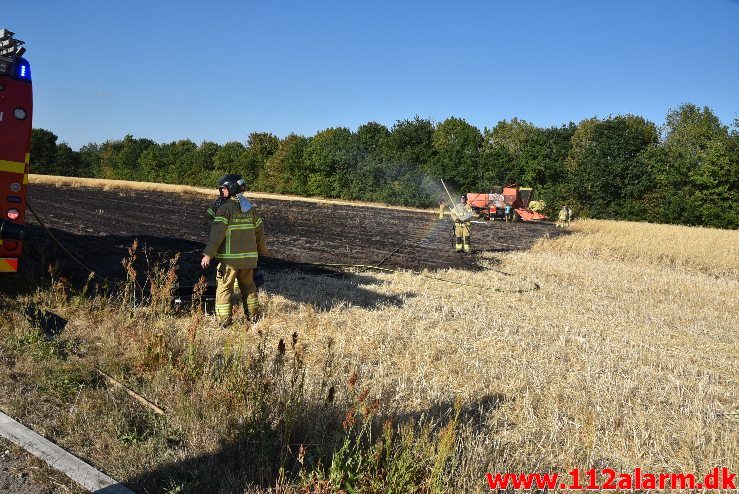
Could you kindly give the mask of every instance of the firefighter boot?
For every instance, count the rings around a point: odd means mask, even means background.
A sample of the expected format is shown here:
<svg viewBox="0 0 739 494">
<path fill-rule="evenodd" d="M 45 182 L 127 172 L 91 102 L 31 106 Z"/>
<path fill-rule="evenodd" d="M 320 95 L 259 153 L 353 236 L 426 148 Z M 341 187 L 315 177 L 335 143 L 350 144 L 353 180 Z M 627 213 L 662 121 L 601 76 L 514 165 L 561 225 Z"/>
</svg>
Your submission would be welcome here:
<svg viewBox="0 0 739 494">
<path fill-rule="evenodd" d="M 262 318 L 262 314 L 260 310 L 260 307 L 258 299 L 258 295 L 255 293 L 253 294 L 249 294 L 247 298 L 247 308 L 249 321 L 253 324 L 257 323 Z"/>
</svg>

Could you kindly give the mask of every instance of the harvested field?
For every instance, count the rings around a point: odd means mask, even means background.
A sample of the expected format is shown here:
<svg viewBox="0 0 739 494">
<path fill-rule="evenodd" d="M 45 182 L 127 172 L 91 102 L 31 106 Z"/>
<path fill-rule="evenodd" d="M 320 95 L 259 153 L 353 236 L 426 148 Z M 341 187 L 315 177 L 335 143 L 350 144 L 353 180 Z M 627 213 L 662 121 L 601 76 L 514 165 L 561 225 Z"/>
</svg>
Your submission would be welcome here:
<svg viewBox="0 0 739 494">
<path fill-rule="evenodd" d="M 373 248 L 362 250 L 367 235 L 345 234 L 333 225 L 324 230 L 308 206 L 259 200 L 259 206 L 269 225 L 284 225 L 287 242 L 272 241 L 275 256 L 286 258 L 272 267 L 301 267 L 290 262 L 335 261 L 341 238 L 351 239 L 351 250 L 339 252 L 340 261 L 377 263 L 401 245 L 420 258 L 406 266 L 401 248 L 382 265 L 429 269 L 420 276 L 415 271 L 361 272 L 308 276 L 304 269 L 274 269 L 260 294 L 266 317 L 253 328 L 242 322 L 227 331 L 199 311 L 176 315 L 160 307 L 79 294 L 58 279 L 50 288 L 9 298 L 0 310 L 0 408 L 140 492 L 326 493 L 317 487 L 337 486 L 354 464 L 402 473 L 414 492 L 486 492 L 485 472 L 557 472 L 611 468 L 618 472 L 692 473 L 702 476 L 716 466 L 739 470 L 739 373 L 736 322 L 739 319 L 736 232 L 626 222 L 575 221 L 574 234 L 556 238 L 541 238 L 531 250 L 496 244 L 494 234 L 537 228 L 543 237 L 553 230 L 545 225 L 493 225 L 476 235 L 478 248 L 489 233 L 490 252 L 479 252 L 449 268 L 456 255 L 444 257 L 444 238 L 417 245 L 431 238 L 418 234 L 436 221 L 425 213 L 399 212 L 387 217 L 370 209 L 362 217 L 347 205 L 328 205 L 323 214 L 372 227 Z M 195 263 L 202 245 L 196 229 L 180 235 L 168 222 L 159 227 L 146 210 L 179 222 L 199 221 L 200 198 L 36 187 L 36 208 L 63 239 L 91 264 L 107 258 L 116 268 L 134 236 L 164 250 L 176 246 Z M 72 223 L 70 213 L 58 214 L 51 200 L 56 195 L 81 206 L 86 199 L 98 204 L 90 210 L 122 201 L 112 222 Z M 383 450 L 357 450 L 347 457 L 343 446 L 363 420 L 389 425 L 393 436 L 373 436 Z M 57 339 L 48 341 L 22 313 L 34 303 L 69 321 Z M 165 409 L 165 417 L 155 416 L 120 390 L 110 389 L 94 372 L 98 366 Z M 370 218 L 409 222 L 418 241 L 388 235 Z M 384 450 L 385 443 L 395 456 L 379 460 L 374 453 Z M 357 490 L 357 492 L 400 492 L 403 489 Z M 98 250 L 74 241 L 88 238 Z M 691 240 L 694 253 L 678 241 Z"/>
<path fill-rule="evenodd" d="M 385 208 L 271 199 L 255 199 L 254 203 L 265 220 L 272 260 L 264 264 L 267 269 L 306 263 L 334 263 L 361 264 L 415 270 L 456 268 L 468 270 L 481 270 L 477 257 L 455 253 L 451 245 L 451 219 L 439 221 L 434 213 Z M 204 223 L 204 212 L 210 201 L 202 196 L 142 190 L 103 189 L 90 187 L 60 187 L 36 184 L 29 190 L 29 201 L 44 222 L 67 247 L 89 267 L 104 277 L 118 279 L 124 276 L 121 260 L 134 239 L 153 250 L 153 255 L 167 258 L 177 252 L 182 254 L 179 275 L 184 284 L 194 283 L 202 272 L 198 264 L 208 230 Z M 497 253 L 530 248 L 539 238 L 562 235 L 552 224 L 495 223 L 473 225 L 473 250 Z M 63 273 L 80 269 L 62 254 L 55 259 L 63 264 Z M 48 243 L 40 229 L 32 229 L 28 243 Z M 31 217 L 28 222 L 33 225 L 36 221 Z"/>
<path fill-rule="evenodd" d="M 0 408 L 139 492 L 311 493 L 304 473 L 313 472 L 319 478 L 340 454 L 345 425 L 374 404 L 377 423 L 394 423 L 397 467 L 409 471 L 419 486 L 439 461 L 438 492 L 486 492 L 485 472 L 569 472 L 572 468 L 705 474 L 716 466 L 739 470 L 739 347 L 735 339 L 739 307 L 736 257 L 711 257 L 704 248 L 696 265 L 678 244 L 652 245 L 653 238 L 707 236 L 706 245 L 733 253 L 737 232 L 584 220 L 573 224 L 574 235 L 540 241 L 533 249 L 477 254 L 476 262 L 500 269 L 445 269 L 433 275 L 458 284 L 430 280 L 407 271 L 350 273 L 340 276 L 307 276 L 299 270 L 283 269 L 268 278 L 260 298 L 267 315 L 255 328 L 242 324 L 225 332 L 201 313 L 175 315 L 151 306 L 116 304 L 103 297 L 84 298 L 69 292 L 59 281 L 51 288 L 10 299 L 0 317 Z M 39 337 L 22 313 L 32 303 L 58 314 L 69 322 L 55 342 Z M 97 365 L 167 411 L 160 419 L 95 376 Z M 431 423 L 430 439 L 412 426 Z M 541 289 L 514 291 L 535 280 Z M 283 465 L 288 479 L 279 485 Z M 451 451 L 441 461 L 438 451 Z"/>
</svg>

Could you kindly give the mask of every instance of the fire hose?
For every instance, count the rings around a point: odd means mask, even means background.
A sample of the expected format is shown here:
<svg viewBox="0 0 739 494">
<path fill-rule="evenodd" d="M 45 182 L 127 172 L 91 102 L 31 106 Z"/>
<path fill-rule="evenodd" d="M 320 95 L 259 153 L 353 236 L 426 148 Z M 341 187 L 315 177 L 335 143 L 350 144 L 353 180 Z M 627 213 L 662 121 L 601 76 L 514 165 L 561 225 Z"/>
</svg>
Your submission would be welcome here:
<svg viewBox="0 0 739 494">
<path fill-rule="evenodd" d="M 104 282 L 108 283 L 111 281 L 99 275 L 93 270 L 86 265 L 78 258 L 69 251 L 64 246 L 53 233 L 46 226 L 37 214 L 28 201 L 26 201 L 26 206 L 39 224 L 63 252 L 80 266 L 94 276 Z"/>
</svg>

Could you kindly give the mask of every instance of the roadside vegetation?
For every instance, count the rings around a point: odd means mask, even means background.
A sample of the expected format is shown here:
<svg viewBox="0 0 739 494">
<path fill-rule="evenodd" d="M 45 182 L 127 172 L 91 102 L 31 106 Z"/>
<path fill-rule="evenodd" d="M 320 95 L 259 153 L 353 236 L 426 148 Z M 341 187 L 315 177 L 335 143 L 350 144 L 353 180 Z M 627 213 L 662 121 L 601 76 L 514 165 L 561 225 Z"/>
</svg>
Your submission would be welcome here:
<svg viewBox="0 0 739 494">
<path fill-rule="evenodd" d="M 242 173 L 251 191 L 362 201 L 427 208 L 446 198 L 439 184 L 441 178 L 459 192 L 488 192 L 492 187 L 513 183 L 534 188 L 536 197 L 545 201 L 550 218 L 567 202 L 580 217 L 694 225 L 733 229 L 739 226 L 739 119 L 731 127 L 720 121 L 710 108 L 684 104 L 668 112 L 662 126 L 635 115 L 618 115 L 544 128 L 515 118 L 481 130 L 459 118 L 450 118 L 438 123 L 418 117 L 399 121 L 390 128 L 372 121 L 353 130 L 343 127 L 324 129 L 311 136 L 291 135 L 281 138 L 265 132 L 252 132 L 244 142 L 204 142 L 197 144 L 188 139 L 159 144 L 145 137 L 126 136 L 121 139 L 89 144 L 75 151 L 47 129 L 33 129 L 30 166 L 34 173 L 210 187 L 225 173 Z"/>
<path fill-rule="evenodd" d="M 487 472 L 567 472 L 575 467 L 704 474 L 717 465 L 739 471 L 739 347 L 736 343 L 739 283 L 735 231 L 592 220 L 573 223 L 574 236 L 542 240 L 531 251 L 481 256 L 485 272 L 450 270 L 418 275 L 410 272 L 362 273 L 362 288 L 397 302 L 371 308 L 348 301 L 320 308 L 270 293 L 270 286 L 324 293 L 333 301 L 358 287 L 352 272 L 315 276 L 288 270 L 269 279 L 261 296 L 267 317 L 255 327 L 220 331 L 212 318 L 201 313 L 196 295 L 192 310 L 173 311 L 169 297 L 176 279 L 176 262 L 149 267 L 150 295 L 143 301 L 133 281 L 115 291 L 72 286 L 53 272 L 49 284 L 30 294 L 2 299 L 0 311 L 0 408 L 140 492 L 282 492 L 287 493 L 484 492 Z M 25 315 L 31 309 L 50 311 L 69 321 L 56 337 Z M 98 368 L 165 410 L 160 415 L 109 384 Z"/>
</svg>

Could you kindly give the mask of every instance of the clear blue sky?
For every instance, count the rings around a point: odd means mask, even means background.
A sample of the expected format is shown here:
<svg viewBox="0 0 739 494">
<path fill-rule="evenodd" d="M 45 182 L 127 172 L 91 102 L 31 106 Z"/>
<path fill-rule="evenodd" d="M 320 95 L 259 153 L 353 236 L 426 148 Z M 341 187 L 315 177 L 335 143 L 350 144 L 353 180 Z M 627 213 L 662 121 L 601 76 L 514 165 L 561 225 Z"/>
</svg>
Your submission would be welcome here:
<svg viewBox="0 0 739 494">
<path fill-rule="evenodd" d="M 499 120 L 519 117 L 541 126 L 559 125 L 593 116 L 634 113 L 661 124 L 667 111 L 686 101 L 711 107 L 726 125 L 739 116 L 739 0 L 505 1 L 259 1 L 56 1 L 22 0 L 6 5 L 0 23 L 26 41 L 35 87 L 34 126 L 49 129 L 75 148 L 88 143 L 122 138 L 127 133 L 163 142 L 186 138 L 220 142 L 243 141 L 251 131 L 268 131 L 282 137 L 293 131 L 307 136 L 327 127 L 344 126 L 352 129 L 371 120 L 386 124 L 417 115 L 439 122 L 450 116 L 463 118 L 480 129 L 494 126 Z"/>
</svg>

